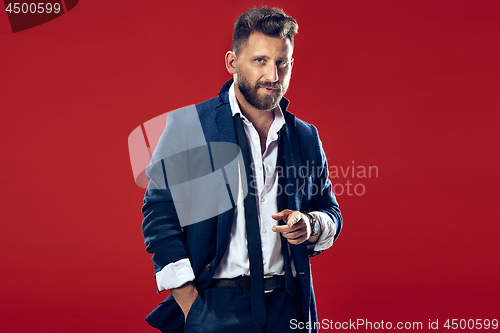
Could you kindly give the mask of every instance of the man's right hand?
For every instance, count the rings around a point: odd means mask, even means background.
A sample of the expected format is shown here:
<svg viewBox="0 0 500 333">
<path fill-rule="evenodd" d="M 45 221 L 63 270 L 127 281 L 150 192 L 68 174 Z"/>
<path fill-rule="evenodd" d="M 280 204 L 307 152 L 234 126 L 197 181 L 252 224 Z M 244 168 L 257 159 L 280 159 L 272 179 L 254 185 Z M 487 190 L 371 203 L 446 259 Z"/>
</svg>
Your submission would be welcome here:
<svg viewBox="0 0 500 333">
<path fill-rule="evenodd" d="M 188 282 L 180 287 L 176 288 L 170 290 L 172 295 L 180 307 L 184 314 L 186 320 L 191 307 L 198 296 L 198 292 L 193 282 Z"/>
</svg>

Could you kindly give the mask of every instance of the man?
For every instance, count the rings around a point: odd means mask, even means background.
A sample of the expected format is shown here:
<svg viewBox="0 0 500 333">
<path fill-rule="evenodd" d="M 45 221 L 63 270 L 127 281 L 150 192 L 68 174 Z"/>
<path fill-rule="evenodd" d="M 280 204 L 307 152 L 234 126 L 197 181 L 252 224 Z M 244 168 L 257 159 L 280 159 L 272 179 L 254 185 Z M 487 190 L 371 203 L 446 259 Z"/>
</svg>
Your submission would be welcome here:
<svg viewBox="0 0 500 333">
<path fill-rule="evenodd" d="M 170 289 L 171 295 L 147 317 L 148 323 L 164 332 L 280 332 L 292 330 L 291 322 L 313 322 L 317 321 L 309 258 L 329 248 L 340 232 L 342 219 L 329 179 L 326 159 L 315 127 L 300 120 L 287 111 L 288 101 L 283 97 L 289 85 L 293 61 L 294 36 L 298 29 L 297 22 L 280 10 L 266 7 L 248 10 L 238 18 L 234 26 L 232 50 L 225 55 L 226 68 L 233 78 L 222 87 L 219 96 L 192 107 L 169 114 L 166 127 L 146 172 L 150 182 L 144 201 L 143 231 L 148 252 L 153 253 L 158 291 Z M 193 186 L 193 182 L 215 175 L 219 171 L 223 186 L 207 193 L 206 186 Z M 217 147 L 214 142 L 241 147 L 233 156 L 231 150 Z M 229 191 L 232 202 L 230 208 L 220 208 Z M 307 331 L 315 332 L 317 328 L 313 327 Z"/>
</svg>

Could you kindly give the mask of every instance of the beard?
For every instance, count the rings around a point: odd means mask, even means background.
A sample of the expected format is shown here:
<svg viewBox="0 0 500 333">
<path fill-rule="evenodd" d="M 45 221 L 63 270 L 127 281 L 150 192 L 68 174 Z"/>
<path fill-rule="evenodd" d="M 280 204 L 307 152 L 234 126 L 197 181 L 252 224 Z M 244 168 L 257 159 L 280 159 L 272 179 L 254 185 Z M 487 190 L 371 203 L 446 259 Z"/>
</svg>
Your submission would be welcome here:
<svg viewBox="0 0 500 333">
<path fill-rule="evenodd" d="M 272 110 L 277 107 L 286 91 L 288 87 L 288 83 L 287 82 L 283 85 L 278 82 L 262 81 L 258 81 L 253 87 L 247 79 L 241 72 L 239 67 L 237 67 L 237 84 L 240 91 L 243 96 L 248 103 L 256 109 L 265 111 L 268 110 Z M 276 89 L 276 91 L 270 94 L 259 95 L 259 88 L 264 87 Z"/>
</svg>

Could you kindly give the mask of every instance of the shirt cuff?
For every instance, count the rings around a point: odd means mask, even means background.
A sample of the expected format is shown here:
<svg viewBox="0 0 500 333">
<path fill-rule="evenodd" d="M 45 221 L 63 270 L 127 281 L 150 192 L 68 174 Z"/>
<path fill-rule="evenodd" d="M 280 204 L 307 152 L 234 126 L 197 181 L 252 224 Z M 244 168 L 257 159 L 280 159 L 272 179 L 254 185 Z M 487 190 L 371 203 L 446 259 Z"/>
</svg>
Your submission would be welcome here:
<svg viewBox="0 0 500 333">
<path fill-rule="evenodd" d="M 317 219 L 320 224 L 321 228 L 321 234 L 315 244 L 308 244 L 308 249 L 314 249 L 314 251 L 322 251 L 327 249 L 332 246 L 334 240 L 334 236 L 336 232 L 336 226 L 333 221 L 326 213 L 318 211 L 314 211 L 309 213 Z"/>
<path fill-rule="evenodd" d="M 160 271 L 156 273 L 155 278 L 156 276 L 157 287 L 159 292 L 169 289 L 177 288 L 190 281 L 193 281 L 195 277 L 189 259 L 185 258 L 172 263 L 167 265 Z"/>
</svg>

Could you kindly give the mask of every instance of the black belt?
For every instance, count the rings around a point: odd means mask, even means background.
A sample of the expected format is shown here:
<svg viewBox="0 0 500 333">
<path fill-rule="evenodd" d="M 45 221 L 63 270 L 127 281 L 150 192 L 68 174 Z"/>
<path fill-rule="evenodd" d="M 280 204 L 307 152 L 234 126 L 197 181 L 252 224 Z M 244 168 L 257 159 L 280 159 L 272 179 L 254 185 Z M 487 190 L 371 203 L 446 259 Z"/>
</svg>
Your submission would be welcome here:
<svg viewBox="0 0 500 333">
<path fill-rule="evenodd" d="M 230 279 L 213 279 L 207 288 L 215 288 L 236 289 L 238 278 L 239 280 L 239 288 L 246 290 L 251 290 L 250 276 L 244 276 Z M 264 276 L 264 292 L 267 293 L 272 292 L 272 291 L 281 287 L 285 287 L 285 275 L 274 275 L 272 276 Z"/>
</svg>

